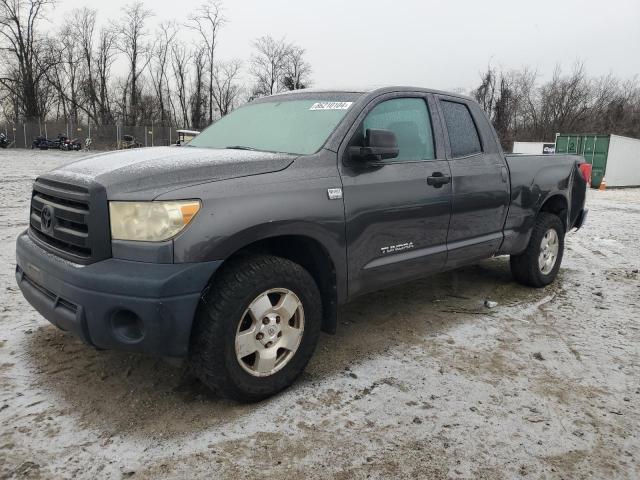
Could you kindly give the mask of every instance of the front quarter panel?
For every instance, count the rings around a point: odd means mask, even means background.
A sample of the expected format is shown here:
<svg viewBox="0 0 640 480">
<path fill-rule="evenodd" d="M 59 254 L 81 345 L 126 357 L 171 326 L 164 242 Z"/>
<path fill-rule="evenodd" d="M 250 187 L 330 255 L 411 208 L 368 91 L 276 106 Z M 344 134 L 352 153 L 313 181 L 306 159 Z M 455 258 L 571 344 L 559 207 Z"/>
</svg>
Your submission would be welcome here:
<svg viewBox="0 0 640 480">
<path fill-rule="evenodd" d="M 202 208 L 187 229 L 174 239 L 174 263 L 186 263 L 228 259 L 235 252 L 256 241 L 282 235 L 301 235 L 317 240 L 329 254 L 335 267 L 339 301 L 346 291 L 344 209 L 342 199 L 329 200 L 327 189 L 343 187 L 337 172 L 336 153 L 326 150 L 322 150 L 314 155 L 298 157 L 289 168 L 283 171 L 203 184 L 174 191 L 157 198 L 163 200 L 186 198 L 201 198 Z"/>
</svg>

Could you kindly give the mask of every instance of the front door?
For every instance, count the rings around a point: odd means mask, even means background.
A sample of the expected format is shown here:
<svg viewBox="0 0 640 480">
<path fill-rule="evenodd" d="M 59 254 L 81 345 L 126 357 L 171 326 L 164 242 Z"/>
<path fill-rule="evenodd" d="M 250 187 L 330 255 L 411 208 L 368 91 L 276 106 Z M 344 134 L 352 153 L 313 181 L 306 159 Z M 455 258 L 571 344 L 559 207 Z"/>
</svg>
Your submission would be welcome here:
<svg viewBox="0 0 640 480">
<path fill-rule="evenodd" d="M 366 108 L 350 135 L 349 145 L 362 146 L 366 129 L 381 129 L 393 131 L 398 141 L 399 156 L 373 165 L 365 162 L 351 163 L 345 152 L 341 166 L 345 207 L 349 289 L 350 296 L 378 289 L 393 283 L 398 283 L 443 269 L 446 259 L 446 241 L 450 215 L 451 194 L 450 171 L 442 148 L 437 148 L 435 131 L 441 135 L 436 115 L 432 115 L 427 96 L 420 94 L 413 96 L 390 94 L 375 101 Z M 445 177 L 444 183 L 437 177 Z"/>
</svg>

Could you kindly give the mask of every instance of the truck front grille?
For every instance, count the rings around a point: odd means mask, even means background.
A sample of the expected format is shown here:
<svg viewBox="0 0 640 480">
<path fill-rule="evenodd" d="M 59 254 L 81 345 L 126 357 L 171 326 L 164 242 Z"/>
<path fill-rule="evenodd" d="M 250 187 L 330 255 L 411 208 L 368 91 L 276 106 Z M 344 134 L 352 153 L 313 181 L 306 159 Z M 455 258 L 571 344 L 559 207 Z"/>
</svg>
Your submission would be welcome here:
<svg viewBox="0 0 640 480">
<path fill-rule="evenodd" d="M 62 257 L 84 264 L 107 258 L 110 254 L 110 241 L 108 233 L 108 216 L 106 212 L 106 196 L 102 187 L 81 186 L 42 178 L 38 178 L 34 184 L 31 201 L 30 220 L 30 234 L 41 246 Z"/>
</svg>

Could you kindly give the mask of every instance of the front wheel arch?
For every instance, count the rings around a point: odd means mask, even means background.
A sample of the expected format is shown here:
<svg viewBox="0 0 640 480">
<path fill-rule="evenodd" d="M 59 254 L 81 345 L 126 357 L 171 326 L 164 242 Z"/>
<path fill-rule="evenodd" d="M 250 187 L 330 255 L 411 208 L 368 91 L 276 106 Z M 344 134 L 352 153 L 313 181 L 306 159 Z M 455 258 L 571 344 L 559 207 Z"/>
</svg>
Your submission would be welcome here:
<svg viewBox="0 0 640 480">
<path fill-rule="evenodd" d="M 324 245 L 316 239 L 307 235 L 288 234 L 282 235 L 268 236 L 243 245 L 236 246 L 236 250 L 229 254 L 224 261 L 221 268 L 229 262 L 233 262 L 236 258 L 248 255 L 271 255 L 286 259 L 298 264 L 308 271 L 316 283 L 321 294 L 323 315 L 322 322 L 322 332 L 334 334 L 337 328 L 337 309 L 339 301 L 339 291 L 340 287 L 339 278 L 340 274 L 337 270 L 337 263 Z"/>
</svg>

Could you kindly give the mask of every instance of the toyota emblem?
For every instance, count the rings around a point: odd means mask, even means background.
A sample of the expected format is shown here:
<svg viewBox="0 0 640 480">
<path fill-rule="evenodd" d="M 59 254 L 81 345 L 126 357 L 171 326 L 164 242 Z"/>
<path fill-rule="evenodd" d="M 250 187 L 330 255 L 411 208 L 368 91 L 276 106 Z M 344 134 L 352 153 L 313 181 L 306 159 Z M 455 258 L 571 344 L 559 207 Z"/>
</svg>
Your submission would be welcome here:
<svg viewBox="0 0 640 480">
<path fill-rule="evenodd" d="M 41 226 L 43 230 L 47 232 L 51 232 L 53 228 L 54 211 L 52 207 L 48 205 L 44 205 L 42 209 L 41 214 Z"/>
</svg>

